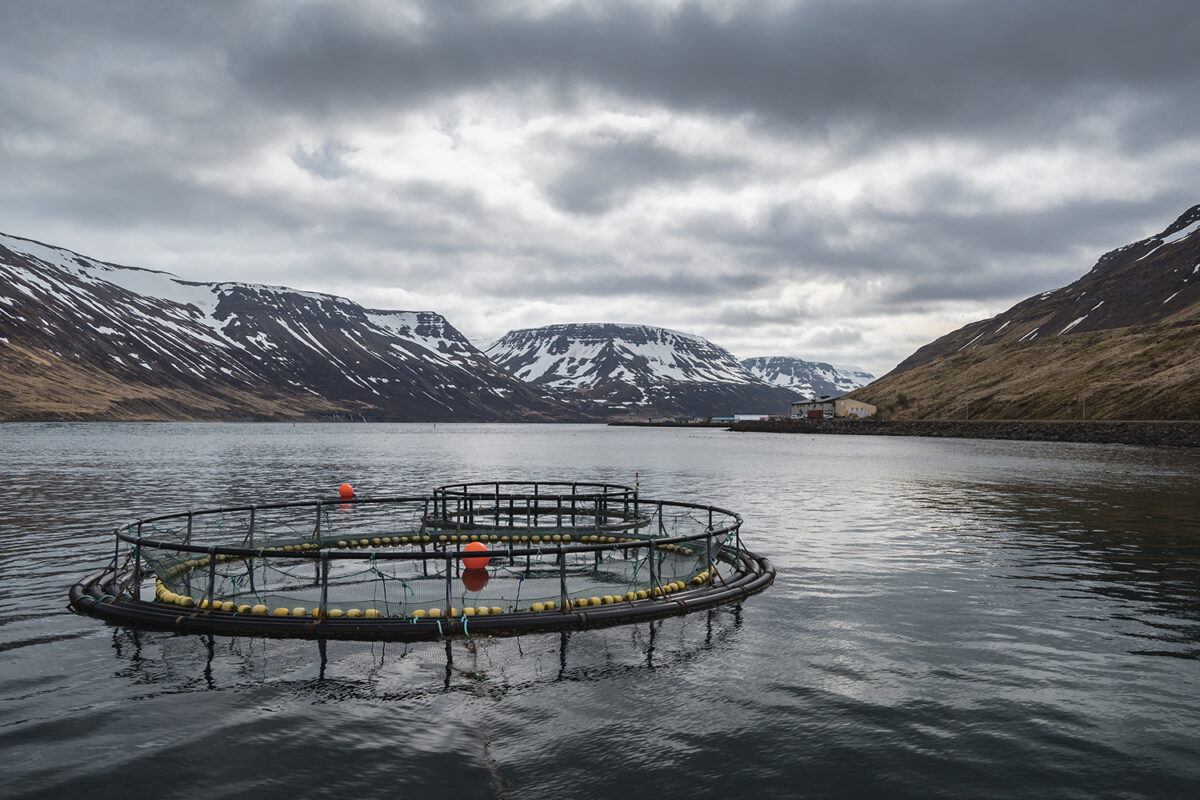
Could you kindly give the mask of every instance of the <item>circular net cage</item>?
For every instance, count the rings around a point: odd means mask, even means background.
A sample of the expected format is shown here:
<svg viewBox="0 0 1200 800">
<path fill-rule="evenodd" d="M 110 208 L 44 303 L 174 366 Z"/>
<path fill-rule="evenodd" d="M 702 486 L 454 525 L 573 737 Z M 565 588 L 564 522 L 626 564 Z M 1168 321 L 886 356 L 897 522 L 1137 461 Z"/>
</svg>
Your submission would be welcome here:
<svg viewBox="0 0 1200 800">
<path fill-rule="evenodd" d="M 424 496 L 339 499 L 182 512 L 143 519 L 116 529 L 113 559 L 104 571 L 71 587 L 70 598 L 74 610 L 120 624 L 179 632 L 359 639 L 425 639 L 459 635 L 511 635 L 529 631 L 577 629 L 679 614 L 738 600 L 763 589 L 775 578 L 771 563 L 742 546 L 739 514 L 707 505 L 641 498 L 635 488 L 609 484 L 492 482 L 445 485 Z"/>
</svg>

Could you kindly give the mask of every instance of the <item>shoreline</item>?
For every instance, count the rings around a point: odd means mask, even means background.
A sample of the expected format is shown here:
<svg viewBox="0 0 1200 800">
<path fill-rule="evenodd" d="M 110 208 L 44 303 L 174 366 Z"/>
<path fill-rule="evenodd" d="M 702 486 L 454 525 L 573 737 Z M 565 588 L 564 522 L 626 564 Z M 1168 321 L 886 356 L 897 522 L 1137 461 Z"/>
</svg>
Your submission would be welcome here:
<svg viewBox="0 0 1200 800">
<path fill-rule="evenodd" d="M 736 422 L 728 428 L 735 432 L 895 436 L 1067 442 L 1182 447 L 1200 447 L 1200 421 L 1184 420 L 1123 421 L 1116 420 L 871 420 L 832 419 L 828 420 L 785 420 Z"/>
<path fill-rule="evenodd" d="M 701 428 L 712 428 L 729 429 L 731 423 L 726 422 L 706 423 L 647 422 L 632 421 L 611 421 L 603 424 L 615 427 L 655 427 L 684 429 Z"/>
</svg>

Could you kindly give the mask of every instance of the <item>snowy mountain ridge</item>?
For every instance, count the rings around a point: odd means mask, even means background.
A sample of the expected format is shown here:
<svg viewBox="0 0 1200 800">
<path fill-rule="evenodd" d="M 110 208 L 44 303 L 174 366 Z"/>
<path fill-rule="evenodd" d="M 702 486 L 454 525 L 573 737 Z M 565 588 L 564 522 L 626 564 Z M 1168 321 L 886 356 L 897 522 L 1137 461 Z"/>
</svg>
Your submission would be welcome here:
<svg viewBox="0 0 1200 800">
<path fill-rule="evenodd" d="M 1200 418 L 1200 393 L 1196 392 L 1200 361 L 1200 205 L 1193 205 L 1162 231 L 1104 253 L 1086 274 L 1068 285 L 1033 295 L 991 318 L 970 323 L 919 348 L 890 373 L 853 394 L 857 399 L 877 405 L 881 414 L 900 419 L 971 419 L 1192 420 Z"/>
<path fill-rule="evenodd" d="M 995 344 L 1029 342 L 1085 333 L 1191 319 L 1200 315 L 1200 204 L 1188 209 L 1161 232 L 1105 253 L 1087 273 L 1067 286 L 1042 292 L 989 319 L 973 322 L 918 349 L 892 371 L 901 373 L 954 352 L 967 352 Z"/>
<path fill-rule="evenodd" d="M 822 362 L 812 362 L 792 356 L 765 356 L 741 360 L 741 364 L 751 373 L 765 382 L 792 390 L 807 397 L 838 396 L 871 383 L 876 378 L 861 368 L 853 366 L 838 366 Z"/>
<path fill-rule="evenodd" d="M 611 380 L 626 381 L 638 385 L 655 382 L 688 381 L 741 384 L 754 384 L 755 378 L 744 370 L 731 354 L 699 336 L 651 326 L 608 323 L 574 323 L 511 331 L 492 344 L 487 354 L 521 380 L 559 390 L 590 389 Z"/>
<path fill-rule="evenodd" d="M 717 416 L 741 412 L 786 413 L 792 392 L 765 383 L 746 370 L 729 352 L 698 335 L 645 325 L 608 323 L 571 323 L 511 331 L 490 345 L 486 354 L 516 377 L 565 399 L 579 400 L 616 412 Z"/>
<path fill-rule="evenodd" d="M 67 394 L 67 378 L 94 386 L 94 408 L 80 415 L 125 414 L 131 402 L 164 418 L 206 418 L 243 415 L 291 418 L 343 414 L 386 419 L 569 419 L 572 412 L 511 377 L 490 361 L 439 314 L 428 311 L 366 310 L 344 297 L 241 282 L 205 283 L 186 281 L 168 273 L 107 263 L 34 241 L 0 233 L 0 371 L 26 390 L 0 389 L 0 412 L 39 414 L 28 395 L 53 383 L 50 373 L 62 376 L 54 391 Z M 78 400 L 86 406 L 92 399 L 81 393 Z"/>
</svg>

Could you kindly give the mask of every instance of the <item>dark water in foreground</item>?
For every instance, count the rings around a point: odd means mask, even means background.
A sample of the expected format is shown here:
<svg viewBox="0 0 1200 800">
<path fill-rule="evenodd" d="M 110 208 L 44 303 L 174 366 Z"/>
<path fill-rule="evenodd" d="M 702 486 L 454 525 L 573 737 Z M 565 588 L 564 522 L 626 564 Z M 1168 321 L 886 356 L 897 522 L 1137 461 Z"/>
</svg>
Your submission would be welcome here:
<svg viewBox="0 0 1200 800">
<path fill-rule="evenodd" d="M 1186 797 L 1200 790 L 1200 451 L 1096 445 L 744 434 L 589 426 L 247 425 L 6 425 L 0 426 L 0 465 L 7 489 L 0 501 L 0 795 L 118 797 L 873 797 Z M 638 470 L 644 495 L 713 503 L 743 512 L 745 542 L 774 561 L 781 572 L 775 586 L 738 607 L 649 625 L 451 645 L 329 643 L 323 657 L 315 643 L 195 638 L 122 631 L 66 611 L 66 587 L 112 554 L 111 526 L 156 511 L 328 496 L 345 479 L 367 494 L 414 492 L 451 480 L 510 478 L 631 481 Z"/>
</svg>

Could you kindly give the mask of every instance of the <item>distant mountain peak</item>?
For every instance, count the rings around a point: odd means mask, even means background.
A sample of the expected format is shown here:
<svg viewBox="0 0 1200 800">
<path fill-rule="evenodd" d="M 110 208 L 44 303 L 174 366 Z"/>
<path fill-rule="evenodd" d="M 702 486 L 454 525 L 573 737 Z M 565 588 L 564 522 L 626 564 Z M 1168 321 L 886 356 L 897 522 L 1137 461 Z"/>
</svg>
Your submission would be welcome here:
<svg viewBox="0 0 1200 800">
<path fill-rule="evenodd" d="M 899 418 L 1084 419 L 1196 419 L 1200 414 L 1200 394 L 1196 393 L 1197 355 L 1200 350 L 1200 205 L 1192 206 L 1160 233 L 1105 253 L 1091 270 L 1070 285 L 1031 296 L 999 315 L 969 324 L 918 349 L 890 373 L 854 395 L 879 406 L 881 413 Z"/>
<path fill-rule="evenodd" d="M 1085 275 L 1067 286 L 1048 290 L 1024 300 L 995 317 L 971 323 L 922 347 L 898 365 L 892 373 L 902 372 L 946 354 L 1007 342 L 1027 342 L 1055 337 L 1200 317 L 1200 204 L 1188 209 L 1160 233 L 1105 253 Z"/>
<path fill-rule="evenodd" d="M 330 416 L 399 420 L 588 419 L 588 415 L 555 402 L 494 365 L 437 312 L 370 310 L 340 296 L 244 282 L 203 283 L 183 280 L 169 273 L 101 262 L 58 247 L 0 233 L 0 418 L 146 419 L 311 418 Z"/>
<path fill-rule="evenodd" d="M 784 413 L 792 394 L 767 385 L 745 369 L 728 351 L 697 335 L 654 326 L 611 323 L 570 323 L 510 331 L 491 345 L 486 353 L 513 375 L 564 398 L 575 398 L 616 413 L 624 410 L 633 416 L 643 411 L 700 416 L 717 416 L 735 413 Z"/>
<path fill-rule="evenodd" d="M 812 362 L 793 356 L 764 356 L 741 360 L 741 364 L 750 372 L 765 382 L 792 390 L 807 397 L 838 396 L 871 383 L 876 378 L 860 368 L 851 366 L 837 366 L 823 362 Z"/>
</svg>

